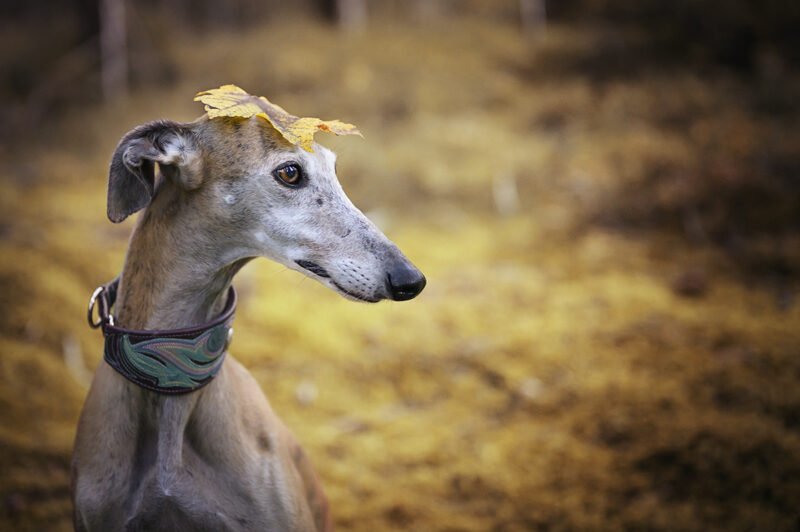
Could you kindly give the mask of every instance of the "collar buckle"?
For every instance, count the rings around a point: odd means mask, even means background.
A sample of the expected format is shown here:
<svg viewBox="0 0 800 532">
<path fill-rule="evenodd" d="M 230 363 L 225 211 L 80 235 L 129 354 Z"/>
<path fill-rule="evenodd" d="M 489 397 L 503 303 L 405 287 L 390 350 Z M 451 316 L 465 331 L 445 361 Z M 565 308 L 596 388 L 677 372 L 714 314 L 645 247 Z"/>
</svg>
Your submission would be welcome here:
<svg viewBox="0 0 800 532">
<path fill-rule="evenodd" d="M 107 295 L 108 285 L 103 285 L 96 288 L 90 297 L 87 312 L 87 320 L 90 327 L 96 329 L 106 324 L 113 326 L 114 322 L 113 316 L 110 312 L 109 304 Z M 98 318 L 96 322 L 93 317 L 96 305 Z"/>
</svg>

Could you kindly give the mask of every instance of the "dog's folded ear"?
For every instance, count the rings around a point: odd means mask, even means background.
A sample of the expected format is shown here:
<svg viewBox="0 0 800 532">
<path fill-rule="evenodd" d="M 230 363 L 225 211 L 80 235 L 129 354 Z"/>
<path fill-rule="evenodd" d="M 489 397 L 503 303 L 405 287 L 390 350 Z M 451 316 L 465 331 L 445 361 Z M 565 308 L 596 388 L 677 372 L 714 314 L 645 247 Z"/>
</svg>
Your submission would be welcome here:
<svg viewBox="0 0 800 532">
<path fill-rule="evenodd" d="M 186 189 L 193 189 L 199 187 L 202 181 L 201 154 L 190 124 L 181 124 L 169 121 L 155 121 L 135 128 L 123 137 L 116 149 L 111 162 L 109 176 L 107 213 L 110 220 L 115 223 L 121 222 L 130 215 L 146 207 L 152 199 L 155 189 L 155 168 L 156 162 L 165 177 L 172 179 Z"/>
</svg>

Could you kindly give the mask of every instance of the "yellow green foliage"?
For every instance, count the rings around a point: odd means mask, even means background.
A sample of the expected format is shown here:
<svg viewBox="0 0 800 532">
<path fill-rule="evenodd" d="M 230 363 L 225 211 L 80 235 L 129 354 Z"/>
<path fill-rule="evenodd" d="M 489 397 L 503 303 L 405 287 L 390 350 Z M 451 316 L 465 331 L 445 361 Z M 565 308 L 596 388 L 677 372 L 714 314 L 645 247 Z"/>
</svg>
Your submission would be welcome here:
<svg viewBox="0 0 800 532">
<path fill-rule="evenodd" d="M 299 118 L 286 112 L 283 108 L 271 102 L 266 98 L 253 96 L 237 86 L 228 84 L 218 88 L 204 91 L 198 93 L 194 100 L 204 103 L 206 112 L 210 118 L 226 117 L 249 118 L 255 116 L 266 120 L 288 141 L 292 144 L 298 145 L 308 151 L 312 151 L 314 135 L 317 131 L 333 132 L 337 135 L 362 135 L 354 125 L 341 122 L 337 120 L 327 121 L 309 117 Z"/>
</svg>

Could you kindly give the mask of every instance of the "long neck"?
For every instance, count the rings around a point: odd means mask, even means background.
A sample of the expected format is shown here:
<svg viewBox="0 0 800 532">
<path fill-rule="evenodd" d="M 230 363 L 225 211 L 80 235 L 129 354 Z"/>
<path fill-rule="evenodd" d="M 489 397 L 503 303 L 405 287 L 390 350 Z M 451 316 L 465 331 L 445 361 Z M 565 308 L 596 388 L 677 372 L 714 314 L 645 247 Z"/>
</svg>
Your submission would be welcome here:
<svg viewBox="0 0 800 532">
<path fill-rule="evenodd" d="M 221 312 L 232 278 L 243 261 L 227 263 L 223 254 L 214 249 L 211 238 L 204 237 L 202 232 L 183 219 L 179 209 L 160 209 L 153 205 L 143 213 L 131 238 L 119 289 L 115 317 L 120 326 L 135 329 L 170 329 L 198 325 L 208 321 Z"/>
<path fill-rule="evenodd" d="M 204 235 L 196 223 L 181 218 L 177 193 L 171 190 L 161 190 L 154 204 L 143 213 L 132 235 L 118 291 L 115 313 L 117 325 L 132 329 L 171 329 L 199 325 L 208 321 L 221 312 L 233 276 L 246 260 L 231 261 L 212 246 L 214 239 Z M 192 415 L 206 403 L 214 403 L 206 411 L 216 411 L 223 408 L 226 380 L 223 374 L 197 392 L 180 395 L 161 395 L 144 389 L 116 375 L 111 375 L 112 379 L 126 390 L 127 406 L 132 418 L 138 419 L 137 454 L 136 468 L 145 467 L 146 448 L 155 449 L 156 473 L 167 482 L 175 468 L 181 465 L 184 435 Z"/>
</svg>

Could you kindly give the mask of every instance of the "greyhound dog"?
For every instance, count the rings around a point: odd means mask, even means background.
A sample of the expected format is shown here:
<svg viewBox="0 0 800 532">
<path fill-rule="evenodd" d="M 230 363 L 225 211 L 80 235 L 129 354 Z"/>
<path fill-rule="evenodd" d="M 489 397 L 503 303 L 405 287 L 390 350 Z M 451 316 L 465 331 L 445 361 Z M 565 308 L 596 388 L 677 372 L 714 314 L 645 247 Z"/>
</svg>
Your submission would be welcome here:
<svg viewBox="0 0 800 532">
<path fill-rule="evenodd" d="M 248 260 L 263 256 L 309 276 L 347 298 L 358 301 L 405 300 L 415 297 L 425 287 L 425 277 L 348 199 L 336 178 L 334 153 L 317 144 L 311 153 L 287 142 L 263 119 L 210 119 L 205 116 L 191 123 L 157 121 L 135 128 L 122 138 L 111 161 L 108 191 L 108 217 L 115 223 L 143 209 L 130 241 L 123 271 L 115 290 L 115 312 L 105 325 L 126 337 L 134 330 L 189 330 L 233 310 L 231 280 Z M 75 528 L 79 531 L 265 531 L 332 530 L 326 497 L 310 462 L 291 433 L 276 416 L 252 375 L 222 347 L 221 363 L 207 384 L 187 393 L 162 393 L 123 376 L 122 369 L 105 362 L 98 367 L 79 421 L 72 462 L 72 486 Z"/>
</svg>

